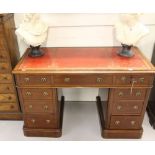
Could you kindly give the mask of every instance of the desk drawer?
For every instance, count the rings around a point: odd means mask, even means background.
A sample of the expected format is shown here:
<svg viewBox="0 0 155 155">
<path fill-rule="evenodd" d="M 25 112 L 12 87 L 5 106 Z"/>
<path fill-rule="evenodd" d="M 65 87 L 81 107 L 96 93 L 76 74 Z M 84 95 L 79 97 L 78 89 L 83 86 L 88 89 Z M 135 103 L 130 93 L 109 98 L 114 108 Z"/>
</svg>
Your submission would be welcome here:
<svg viewBox="0 0 155 155">
<path fill-rule="evenodd" d="M 44 101 L 36 100 L 31 101 L 33 100 L 27 100 L 25 101 L 24 102 L 24 106 L 23 104 L 24 108 L 24 112 L 27 113 L 51 113 L 51 114 L 55 112 L 56 106 L 52 100 L 42 100 Z"/>
<path fill-rule="evenodd" d="M 0 72 L 3 73 L 11 71 L 10 65 L 8 63 L 4 62 L 1 63 L 0 61 Z"/>
<path fill-rule="evenodd" d="M 16 102 L 16 95 L 14 94 L 0 94 L 0 102 Z"/>
<path fill-rule="evenodd" d="M 150 75 L 146 76 L 147 75 L 132 75 L 134 76 L 126 75 L 117 75 L 119 76 L 115 76 L 114 81 L 115 84 L 118 85 L 131 85 L 134 80 L 134 85 L 147 85 L 145 86 L 149 85 L 152 85 L 154 77 Z"/>
<path fill-rule="evenodd" d="M 15 90 L 13 84 L 0 84 L 0 93 L 13 93 Z"/>
<path fill-rule="evenodd" d="M 140 129 L 141 127 L 141 117 L 139 116 L 111 116 L 110 129 Z"/>
<path fill-rule="evenodd" d="M 117 115 L 124 114 L 122 115 L 136 114 L 140 114 L 142 110 L 144 102 L 143 101 L 139 101 L 132 100 L 128 101 L 114 101 L 112 108 L 112 113 L 113 115 Z"/>
<path fill-rule="evenodd" d="M 8 57 L 6 51 L 4 49 L 0 49 L 0 62 L 5 61 L 6 61 L 6 60 Z"/>
<path fill-rule="evenodd" d="M 101 74 L 97 75 L 88 75 L 90 74 L 82 75 L 66 74 L 67 75 L 64 74 L 60 75 L 54 75 L 53 77 L 53 81 L 54 85 L 63 86 L 96 86 L 109 85 L 113 83 L 113 76 L 111 75 L 105 75 Z"/>
<path fill-rule="evenodd" d="M 23 99 L 26 99 L 24 100 L 29 99 L 35 99 L 40 100 L 38 99 L 43 100 L 48 99 L 52 99 L 53 97 L 52 89 L 44 88 L 21 88 Z"/>
<path fill-rule="evenodd" d="M 51 85 L 51 80 L 52 80 L 50 75 L 43 75 L 45 74 L 41 75 L 32 75 L 26 74 L 28 75 L 16 75 L 16 80 L 18 85 L 21 86 L 19 85 L 27 86 L 32 85 L 30 86 L 37 85 L 44 86 Z"/>
<path fill-rule="evenodd" d="M 9 103 L 0 103 L 0 112 L 15 112 L 19 111 L 17 103 L 13 103 L 7 102 Z"/>
<path fill-rule="evenodd" d="M 132 93 L 130 88 L 128 88 L 126 89 L 115 89 L 113 93 L 114 94 L 114 98 L 117 100 L 144 100 L 146 95 L 147 89 L 134 89 L 136 88 L 132 89 L 132 91 Z"/>
<path fill-rule="evenodd" d="M 32 115 L 25 115 L 24 118 L 24 123 L 25 127 L 30 128 L 43 128 L 41 129 L 48 128 L 58 128 L 59 126 L 58 127 L 58 122 L 56 117 L 55 115 L 45 114 L 47 115 L 43 114 L 45 115 L 38 114 L 40 115 L 34 114 L 30 114 Z"/>
<path fill-rule="evenodd" d="M 12 83 L 13 81 L 12 75 L 10 74 L 0 74 L 0 83 L 4 84 L 5 83 Z"/>
</svg>

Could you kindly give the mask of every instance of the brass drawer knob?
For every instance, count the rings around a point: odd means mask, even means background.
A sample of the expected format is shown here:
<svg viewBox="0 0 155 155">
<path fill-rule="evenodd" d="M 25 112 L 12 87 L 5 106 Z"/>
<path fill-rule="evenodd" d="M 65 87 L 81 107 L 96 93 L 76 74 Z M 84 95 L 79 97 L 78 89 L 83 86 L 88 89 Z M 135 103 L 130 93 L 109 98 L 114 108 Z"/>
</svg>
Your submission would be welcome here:
<svg viewBox="0 0 155 155">
<path fill-rule="evenodd" d="M 45 96 L 48 96 L 48 92 L 43 92 L 44 97 Z"/>
<path fill-rule="evenodd" d="M 139 80 L 142 84 L 144 82 L 144 78 L 139 78 Z"/>
<path fill-rule="evenodd" d="M 137 110 L 139 108 L 137 107 L 139 106 L 135 105 L 134 104 L 133 109 Z"/>
<path fill-rule="evenodd" d="M 34 119 L 32 119 L 31 122 L 34 123 L 37 121 Z"/>
<path fill-rule="evenodd" d="M 8 80 L 8 77 L 6 76 L 4 76 L 4 80 Z"/>
<path fill-rule="evenodd" d="M 25 80 L 25 82 L 29 82 L 30 80 L 30 78 L 26 77 Z"/>
<path fill-rule="evenodd" d="M 48 110 L 48 106 L 46 104 L 44 107 L 45 110 Z"/>
<path fill-rule="evenodd" d="M 117 107 L 117 110 L 121 110 L 122 108 L 121 104 L 120 106 L 119 104 Z"/>
<path fill-rule="evenodd" d="M 98 77 L 96 81 L 99 82 L 97 83 L 103 82 L 103 78 Z"/>
<path fill-rule="evenodd" d="M 10 100 L 13 98 L 10 96 L 7 98 Z"/>
<path fill-rule="evenodd" d="M 136 92 L 136 96 L 141 96 L 141 92 Z"/>
<path fill-rule="evenodd" d="M 124 82 L 126 79 L 125 75 L 124 77 L 123 75 L 121 78 L 121 82 L 122 80 Z"/>
<path fill-rule="evenodd" d="M 135 125 L 136 122 L 135 121 L 131 121 L 131 125 Z"/>
<path fill-rule="evenodd" d="M 31 105 L 29 105 L 29 107 L 31 110 L 33 106 Z"/>
<path fill-rule="evenodd" d="M 119 92 L 118 96 L 119 94 L 119 96 L 123 96 L 123 92 Z"/>
<path fill-rule="evenodd" d="M 27 97 L 28 96 L 31 96 L 32 95 L 31 92 L 26 92 Z"/>
<path fill-rule="evenodd" d="M 50 120 L 46 120 L 46 122 L 48 125 L 51 121 Z"/>
<path fill-rule="evenodd" d="M 46 82 L 48 80 L 45 78 L 41 78 L 41 82 Z"/>
<path fill-rule="evenodd" d="M 118 119 L 116 122 L 115 120 L 115 125 L 119 125 L 120 123 L 120 121 Z"/>
<path fill-rule="evenodd" d="M 70 80 L 70 78 L 66 77 L 68 78 L 64 78 L 64 82 L 69 82 Z"/>
</svg>

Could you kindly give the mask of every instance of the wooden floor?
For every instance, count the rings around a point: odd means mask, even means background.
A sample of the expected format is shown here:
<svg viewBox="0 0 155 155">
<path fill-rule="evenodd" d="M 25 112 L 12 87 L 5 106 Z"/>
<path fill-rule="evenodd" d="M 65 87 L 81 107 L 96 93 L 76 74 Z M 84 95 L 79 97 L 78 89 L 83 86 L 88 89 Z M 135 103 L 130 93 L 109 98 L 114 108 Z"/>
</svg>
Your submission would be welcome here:
<svg viewBox="0 0 155 155">
<path fill-rule="evenodd" d="M 85 140 L 91 141 L 110 140 L 114 140 L 112 139 L 104 139 L 101 137 L 99 120 L 97 111 L 96 104 L 95 102 L 69 102 L 65 103 L 64 113 L 63 128 L 63 132 L 62 137 L 58 138 L 50 138 L 30 137 L 24 137 L 22 129 L 23 125 L 23 121 L 0 121 L 0 141 L 5 140 L 17 140 L 25 141 L 30 140 L 28 141 L 39 140 L 46 140 L 48 141 L 57 140 L 61 141 L 66 140 L 80 141 Z M 144 133 L 141 139 L 134 140 L 134 141 L 149 140 L 155 140 L 155 131 L 150 125 L 148 121 L 148 117 L 145 113 L 145 118 L 143 124 Z"/>
</svg>

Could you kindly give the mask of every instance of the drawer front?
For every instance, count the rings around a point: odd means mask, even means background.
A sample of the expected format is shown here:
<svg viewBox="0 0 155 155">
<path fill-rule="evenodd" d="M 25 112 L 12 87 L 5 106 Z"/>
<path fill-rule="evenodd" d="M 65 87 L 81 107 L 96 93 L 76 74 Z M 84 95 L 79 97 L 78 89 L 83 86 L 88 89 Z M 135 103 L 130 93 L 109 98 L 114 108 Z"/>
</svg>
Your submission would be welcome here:
<svg viewBox="0 0 155 155">
<path fill-rule="evenodd" d="M 152 85 L 154 77 L 150 75 L 146 76 L 147 75 L 132 75 L 134 76 L 126 75 L 117 75 L 119 76 L 115 76 L 114 81 L 116 85 L 131 85 L 134 81 L 134 85 Z"/>
<path fill-rule="evenodd" d="M 14 93 L 15 90 L 13 84 L 0 84 L 0 93 Z"/>
<path fill-rule="evenodd" d="M 14 94 L 0 94 L 0 102 L 16 102 L 16 95 Z"/>
<path fill-rule="evenodd" d="M 140 114 L 142 110 L 144 102 L 140 101 L 135 101 L 129 100 L 131 101 L 115 101 L 117 102 L 113 103 L 112 114 L 114 115 L 125 114 L 123 115 L 136 114 Z"/>
<path fill-rule="evenodd" d="M 24 112 L 27 113 L 55 113 L 56 106 L 53 102 L 52 100 L 42 100 L 44 101 L 36 100 L 31 101 L 33 100 L 27 101 L 29 100 L 25 101 L 24 102 L 24 106 L 23 104 L 24 110 Z"/>
<path fill-rule="evenodd" d="M 12 83 L 13 82 L 13 78 L 11 74 L 0 74 L 0 83 L 4 84 L 5 83 Z"/>
<path fill-rule="evenodd" d="M 5 62 L 1 62 L 3 63 L 0 63 L 0 72 L 3 73 L 11 71 L 11 68 L 9 64 Z"/>
<path fill-rule="evenodd" d="M 110 127 L 110 129 L 140 129 L 141 127 L 141 121 L 140 116 L 122 116 L 124 117 L 120 116 L 111 116 Z"/>
<path fill-rule="evenodd" d="M 60 75 L 53 75 L 53 83 L 54 85 L 63 86 L 96 86 L 109 85 L 113 83 L 113 76 L 111 75 L 105 75 L 101 74 L 97 75 L 81 75 L 65 74 L 67 75 L 64 74 Z"/>
<path fill-rule="evenodd" d="M 145 98 L 147 89 L 132 89 L 132 92 L 130 88 L 126 89 L 115 89 L 114 94 L 114 98 L 118 100 L 144 100 Z"/>
<path fill-rule="evenodd" d="M 19 109 L 17 103 L 0 103 L 0 112 L 15 112 L 19 111 Z"/>
<path fill-rule="evenodd" d="M 55 115 L 42 115 L 32 114 L 30 115 L 25 115 L 24 118 L 24 123 L 25 127 L 30 128 L 43 128 L 41 129 L 48 128 L 58 128 L 59 126 L 58 127 L 58 122 Z"/>
<path fill-rule="evenodd" d="M 5 61 L 6 61 L 6 60 L 8 57 L 6 51 L 2 49 L 0 49 L 0 62 Z"/>
<path fill-rule="evenodd" d="M 21 85 L 23 86 L 27 86 L 32 85 L 30 86 L 37 85 L 44 86 L 51 85 L 51 83 L 52 79 L 50 75 L 31 75 L 27 74 L 29 75 L 16 75 L 16 80 L 18 85 L 21 86 Z"/>
<path fill-rule="evenodd" d="M 38 99 L 43 100 L 48 99 L 52 99 L 53 98 L 52 94 L 53 96 L 52 89 L 47 89 L 49 88 L 45 89 L 47 88 L 43 89 L 45 88 L 23 88 L 21 89 L 23 98 L 23 99 L 27 100 L 25 99 Z"/>
</svg>

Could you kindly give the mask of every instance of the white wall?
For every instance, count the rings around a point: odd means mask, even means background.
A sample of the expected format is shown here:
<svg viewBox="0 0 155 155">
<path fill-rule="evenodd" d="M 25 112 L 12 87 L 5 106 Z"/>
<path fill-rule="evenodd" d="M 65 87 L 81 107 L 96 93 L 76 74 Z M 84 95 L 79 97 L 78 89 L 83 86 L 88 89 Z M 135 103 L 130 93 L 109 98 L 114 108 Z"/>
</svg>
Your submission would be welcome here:
<svg viewBox="0 0 155 155">
<path fill-rule="evenodd" d="M 120 45 L 120 43 L 116 41 L 115 37 L 114 36 L 114 24 L 118 18 L 118 14 L 51 14 L 47 13 L 49 14 L 41 14 L 42 19 L 49 25 L 49 30 L 46 46 L 53 47 L 75 47 L 83 46 L 81 47 L 88 46 L 111 46 Z M 138 46 L 142 51 L 147 58 L 151 60 L 153 46 L 155 38 L 155 14 L 143 14 L 141 19 L 144 24 L 147 25 L 150 31 L 149 35 L 148 35 L 139 42 Z M 63 92 L 66 98 L 66 100 L 72 100 L 79 101 L 83 100 L 90 101 L 94 100 L 98 93 L 98 89 L 63 89 Z M 18 27 L 22 20 L 24 14 L 15 14 L 15 19 L 16 27 Z M 19 46 L 21 55 L 23 54 L 26 48 L 26 47 L 25 43 L 18 38 Z"/>
</svg>

